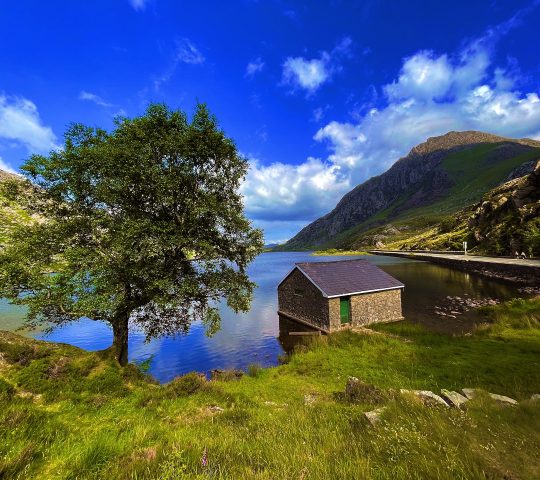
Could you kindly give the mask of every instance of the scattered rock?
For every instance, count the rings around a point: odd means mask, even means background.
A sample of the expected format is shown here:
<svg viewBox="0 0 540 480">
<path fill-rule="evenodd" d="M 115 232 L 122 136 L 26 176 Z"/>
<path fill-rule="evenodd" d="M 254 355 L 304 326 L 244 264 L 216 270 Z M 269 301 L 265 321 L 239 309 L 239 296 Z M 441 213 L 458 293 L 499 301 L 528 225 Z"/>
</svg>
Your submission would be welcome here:
<svg viewBox="0 0 540 480">
<path fill-rule="evenodd" d="M 364 412 L 364 416 L 372 426 L 375 426 L 380 420 L 380 416 L 384 410 L 386 408 L 382 407 L 375 410 L 367 412 Z"/>
<path fill-rule="evenodd" d="M 443 405 L 446 407 L 450 406 L 445 402 L 445 400 L 438 395 L 430 391 L 410 390 L 404 389 L 400 389 L 400 393 L 405 394 L 411 394 L 415 395 L 421 399 L 425 403 L 432 404 L 436 403 L 437 404 Z"/>
<path fill-rule="evenodd" d="M 515 400 L 509 397 L 501 395 L 490 393 L 489 392 L 489 396 L 498 402 L 503 404 L 516 405 L 519 403 Z"/>
<path fill-rule="evenodd" d="M 221 413 L 225 410 L 224 409 L 218 406 L 208 406 L 207 408 L 210 412 L 215 413 Z"/>
<path fill-rule="evenodd" d="M 304 397 L 304 404 L 306 405 L 310 405 L 314 404 L 317 399 L 317 394 L 305 394 Z"/>
<path fill-rule="evenodd" d="M 533 394 L 531 397 L 531 401 L 540 401 L 540 394 Z"/>
<path fill-rule="evenodd" d="M 441 389 L 441 395 L 449 405 L 459 408 L 469 400 L 466 397 L 457 392 L 444 389 Z"/>
<path fill-rule="evenodd" d="M 445 300 L 443 305 L 435 306 L 433 311 L 436 315 L 449 317 L 450 318 L 456 318 L 471 309 L 479 308 L 479 307 L 491 305 L 496 305 L 500 303 L 501 300 L 489 298 L 479 299 L 471 298 L 468 294 L 464 294 L 464 297 L 456 296 L 446 296 Z"/>
<path fill-rule="evenodd" d="M 528 294 L 540 294 L 540 287 L 535 287 L 530 286 L 526 287 L 522 287 L 518 289 L 518 292 Z"/>
<path fill-rule="evenodd" d="M 469 400 L 471 400 L 475 397 L 476 393 L 476 390 L 472 388 L 463 388 L 461 391 L 464 396 Z"/>
<path fill-rule="evenodd" d="M 429 402 L 436 403 L 446 406 L 444 407 L 448 407 L 448 404 L 438 395 L 430 391 L 415 391 L 414 393 L 418 396 L 423 400 Z"/>
</svg>

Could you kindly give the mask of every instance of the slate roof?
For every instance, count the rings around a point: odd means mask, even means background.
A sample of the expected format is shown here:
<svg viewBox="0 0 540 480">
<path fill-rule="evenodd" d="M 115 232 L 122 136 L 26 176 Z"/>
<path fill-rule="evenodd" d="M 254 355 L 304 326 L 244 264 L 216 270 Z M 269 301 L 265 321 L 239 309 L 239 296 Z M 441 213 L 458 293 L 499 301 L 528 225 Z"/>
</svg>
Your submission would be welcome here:
<svg viewBox="0 0 540 480">
<path fill-rule="evenodd" d="M 324 296 L 329 297 L 334 297 L 360 293 L 401 288 L 405 288 L 402 283 L 375 265 L 366 260 L 360 259 L 355 259 L 351 260 L 347 260 L 323 262 L 313 262 L 295 263 L 296 267 L 316 286 L 321 290 Z"/>
</svg>

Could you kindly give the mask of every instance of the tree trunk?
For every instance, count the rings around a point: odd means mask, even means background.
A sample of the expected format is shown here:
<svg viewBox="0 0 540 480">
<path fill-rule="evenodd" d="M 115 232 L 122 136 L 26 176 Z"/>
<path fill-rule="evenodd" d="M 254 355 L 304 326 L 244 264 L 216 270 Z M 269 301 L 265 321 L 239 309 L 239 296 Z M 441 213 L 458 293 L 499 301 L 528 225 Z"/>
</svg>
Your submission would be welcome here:
<svg viewBox="0 0 540 480">
<path fill-rule="evenodd" d="M 112 324 L 113 330 L 113 346 L 117 360 L 121 366 L 126 366 L 128 362 L 128 328 L 129 314 L 123 314 L 116 317 L 114 323 Z"/>
</svg>

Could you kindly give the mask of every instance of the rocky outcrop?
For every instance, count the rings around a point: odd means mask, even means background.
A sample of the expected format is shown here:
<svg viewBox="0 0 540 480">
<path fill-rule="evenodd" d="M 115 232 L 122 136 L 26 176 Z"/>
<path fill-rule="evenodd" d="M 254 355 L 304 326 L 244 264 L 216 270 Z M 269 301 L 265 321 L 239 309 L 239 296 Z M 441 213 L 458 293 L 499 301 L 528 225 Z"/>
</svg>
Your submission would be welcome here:
<svg viewBox="0 0 540 480">
<path fill-rule="evenodd" d="M 524 251 L 528 254 L 540 254 L 540 160 L 530 174 L 507 182 L 487 194 L 479 204 L 472 207 L 472 213 L 467 220 L 467 225 L 473 241 L 485 251 L 491 253 L 512 255 L 516 251 L 520 253 Z"/>
<path fill-rule="evenodd" d="M 450 154 L 463 150 L 474 148 L 487 143 L 499 145 L 489 152 L 485 160 L 487 165 L 496 165 L 501 161 L 540 148 L 540 142 L 526 139 L 514 140 L 480 132 L 467 131 L 465 132 L 450 132 L 445 135 L 430 138 L 425 142 L 413 148 L 406 157 L 400 159 L 384 174 L 370 179 L 346 194 L 331 212 L 308 225 L 284 245 L 283 249 L 299 249 L 316 247 L 328 243 L 338 235 L 354 227 L 360 232 L 377 223 L 375 216 L 385 212 L 386 220 L 391 219 L 409 210 L 434 203 L 444 198 L 455 183 L 441 164 Z M 507 170 L 499 181 L 503 180 L 511 173 Z"/>
</svg>

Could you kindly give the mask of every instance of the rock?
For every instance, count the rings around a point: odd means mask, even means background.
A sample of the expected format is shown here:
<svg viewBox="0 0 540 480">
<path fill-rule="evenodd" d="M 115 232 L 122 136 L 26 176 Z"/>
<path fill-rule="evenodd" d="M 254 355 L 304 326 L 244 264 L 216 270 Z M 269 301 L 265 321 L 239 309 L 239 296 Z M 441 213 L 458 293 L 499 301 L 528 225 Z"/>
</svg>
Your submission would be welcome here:
<svg viewBox="0 0 540 480">
<path fill-rule="evenodd" d="M 224 411 L 224 409 L 218 406 L 209 406 L 208 409 L 210 412 L 215 413 L 220 413 Z"/>
<path fill-rule="evenodd" d="M 489 392 L 489 396 L 498 402 L 503 404 L 516 405 L 519 403 L 515 400 L 509 397 L 501 395 L 490 393 Z"/>
<path fill-rule="evenodd" d="M 464 396 L 469 400 L 471 400 L 475 397 L 476 393 L 476 390 L 472 388 L 463 388 L 461 391 Z"/>
<path fill-rule="evenodd" d="M 531 397 L 531 401 L 540 401 L 540 394 L 533 394 Z"/>
<path fill-rule="evenodd" d="M 384 410 L 384 406 L 375 410 L 367 412 L 364 413 L 364 416 L 372 426 L 375 426 L 380 420 L 380 416 Z"/>
<path fill-rule="evenodd" d="M 304 397 L 304 404 L 306 405 L 310 405 L 314 404 L 317 398 L 317 395 L 315 394 L 305 394 Z"/>
<path fill-rule="evenodd" d="M 445 400 L 438 395 L 430 391 L 415 391 L 414 393 L 418 396 L 423 400 L 427 400 L 429 402 L 435 402 L 444 406 L 446 407 L 450 406 L 445 402 Z"/>
<path fill-rule="evenodd" d="M 459 408 L 469 400 L 465 397 L 457 392 L 443 389 L 441 391 L 442 396 L 446 401 L 450 405 Z"/>
<path fill-rule="evenodd" d="M 444 399 L 430 391 L 410 390 L 404 389 L 400 389 L 400 393 L 405 394 L 413 394 L 415 395 L 425 402 L 433 403 L 437 403 L 446 407 L 450 406 L 444 401 Z"/>
</svg>

